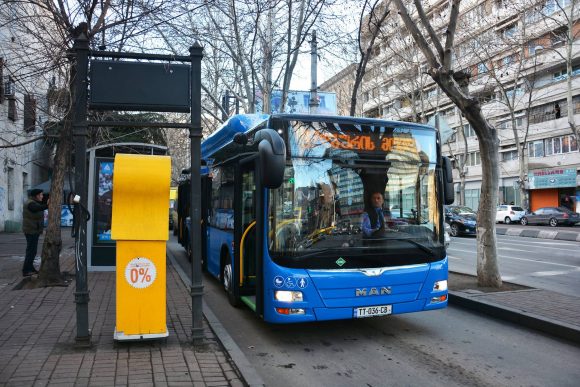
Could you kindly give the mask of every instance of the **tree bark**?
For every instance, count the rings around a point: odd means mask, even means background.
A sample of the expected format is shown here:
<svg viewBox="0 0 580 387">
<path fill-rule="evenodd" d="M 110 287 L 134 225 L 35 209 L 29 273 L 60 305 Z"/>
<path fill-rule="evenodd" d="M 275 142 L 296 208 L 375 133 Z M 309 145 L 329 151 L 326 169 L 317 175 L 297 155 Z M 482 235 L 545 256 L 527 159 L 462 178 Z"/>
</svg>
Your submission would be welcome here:
<svg viewBox="0 0 580 387">
<path fill-rule="evenodd" d="M 63 281 L 60 268 L 60 253 L 62 248 L 61 227 L 61 206 L 62 202 L 65 173 L 68 163 L 67 159 L 70 155 L 71 151 L 72 125 L 69 119 L 65 119 L 65 124 L 59 138 L 54 159 L 53 173 L 51 185 L 50 198 L 48 209 L 48 223 L 42 249 L 41 257 L 42 257 L 39 273 L 39 278 L 43 286 L 49 286 L 62 285 Z"/>
<path fill-rule="evenodd" d="M 433 79 L 460 110 L 472 126 L 478 137 L 482 166 L 482 182 L 480 202 L 477 218 L 477 266 L 478 282 L 480 286 L 501 287 L 502 282 L 497 259 L 495 224 L 496 207 L 498 198 L 499 176 L 499 139 L 497 131 L 484 117 L 481 110 L 481 106 L 477 99 L 469 95 L 468 86 L 469 79 L 467 75 L 453 72 L 450 59 L 459 7 L 460 0 L 452 0 L 449 22 L 447 28 L 445 49 L 441 50 L 441 44 L 435 34 L 430 33 L 432 42 L 428 41 L 419 27 L 420 23 L 428 32 L 433 31 L 422 9 L 421 1 L 414 1 L 421 22 L 412 19 L 402 0 L 393 0 L 407 29 L 424 55 L 430 68 L 428 72 Z"/>
</svg>

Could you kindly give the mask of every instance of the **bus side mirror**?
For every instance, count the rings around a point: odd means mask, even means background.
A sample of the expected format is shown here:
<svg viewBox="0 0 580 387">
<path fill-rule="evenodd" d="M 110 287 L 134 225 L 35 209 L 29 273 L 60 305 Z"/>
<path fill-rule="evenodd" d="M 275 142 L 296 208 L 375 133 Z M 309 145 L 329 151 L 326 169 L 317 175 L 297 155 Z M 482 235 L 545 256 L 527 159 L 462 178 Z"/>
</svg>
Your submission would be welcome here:
<svg viewBox="0 0 580 387">
<path fill-rule="evenodd" d="M 442 156 L 442 165 L 444 192 L 444 204 L 449 205 L 453 204 L 455 196 L 454 193 L 454 188 L 451 161 L 448 157 Z"/>
<path fill-rule="evenodd" d="M 258 144 L 259 160 L 261 171 L 261 177 L 263 186 L 271 189 L 280 187 L 282 183 L 284 175 L 286 154 L 286 150 L 284 142 L 280 135 L 274 129 L 263 129 L 254 134 L 254 144 Z"/>
</svg>

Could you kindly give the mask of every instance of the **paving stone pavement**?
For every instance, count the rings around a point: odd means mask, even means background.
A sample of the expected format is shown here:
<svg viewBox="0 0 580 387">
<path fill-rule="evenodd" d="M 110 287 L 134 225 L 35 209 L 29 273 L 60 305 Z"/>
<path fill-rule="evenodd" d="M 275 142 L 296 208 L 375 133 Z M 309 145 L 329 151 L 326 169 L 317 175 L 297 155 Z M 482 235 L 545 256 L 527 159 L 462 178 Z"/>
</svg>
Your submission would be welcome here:
<svg viewBox="0 0 580 387">
<path fill-rule="evenodd" d="M 13 290 L 22 281 L 21 269 L 25 244 L 23 235 L 0 233 L 0 325 L 0 386 L 111 386 L 115 385 L 164 386 L 245 386 L 235 365 L 224 349 L 204 318 L 204 331 L 206 339 L 202 346 L 192 347 L 191 342 L 191 296 L 169 261 L 167 273 L 167 321 L 170 337 L 161 340 L 138 342 L 114 342 L 113 337 L 115 322 L 115 272 L 89 272 L 90 301 L 89 306 L 89 318 L 92 336 L 90 349 L 75 347 L 76 321 L 74 297 L 74 281 L 67 287 L 57 287 L 23 290 Z M 72 238 L 63 231 L 63 250 L 61 254 L 61 269 L 74 274 L 74 254 Z M 42 245 L 42 239 L 39 244 L 39 251 Z"/>
</svg>

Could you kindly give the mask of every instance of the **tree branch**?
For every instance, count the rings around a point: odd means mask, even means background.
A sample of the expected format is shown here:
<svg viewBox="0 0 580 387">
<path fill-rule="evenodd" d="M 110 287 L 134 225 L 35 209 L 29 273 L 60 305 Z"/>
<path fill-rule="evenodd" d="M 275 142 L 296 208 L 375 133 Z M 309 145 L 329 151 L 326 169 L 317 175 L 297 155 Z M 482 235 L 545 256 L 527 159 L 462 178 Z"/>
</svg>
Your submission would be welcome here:
<svg viewBox="0 0 580 387">
<path fill-rule="evenodd" d="M 452 0 L 451 9 L 448 27 L 446 32 L 447 36 L 445 46 L 444 56 L 442 57 L 443 63 L 443 67 L 444 71 L 450 71 L 451 69 L 452 49 L 454 44 L 454 40 L 459 12 L 460 0 Z"/>
<path fill-rule="evenodd" d="M 12 144 L 8 141 L 3 139 L 1 140 L 5 141 L 9 143 L 9 145 L 0 145 L 0 148 L 4 149 L 5 148 L 13 148 L 18 147 L 37 141 L 44 139 L 45 139 L 45 136 L 39 136 L 23 142 L 15 144 Z"/>
<path fill-rule="evenodd" d="M 444 58 L 444 51 L 440 41 L 426 16 L 425 12 L 421 3 L 419 0 L 413 0 L 418 13 L 421 22 L 427 31 L 439 55 L 440 61 L 443 62 Z"/>
<path fill-rule="evenodd" d="M 405 25 L 407 29 L 411 34 L 419 47 L 425 56 L 430 66 L 436 69 L 441 67 L 437 59 L 432 50 L 431 50 L 427 41 L 411 18 L 405 6 L 403 5 L 402 0 L 393 0 L 399 10 L 399 14 Z"/>
</svg>

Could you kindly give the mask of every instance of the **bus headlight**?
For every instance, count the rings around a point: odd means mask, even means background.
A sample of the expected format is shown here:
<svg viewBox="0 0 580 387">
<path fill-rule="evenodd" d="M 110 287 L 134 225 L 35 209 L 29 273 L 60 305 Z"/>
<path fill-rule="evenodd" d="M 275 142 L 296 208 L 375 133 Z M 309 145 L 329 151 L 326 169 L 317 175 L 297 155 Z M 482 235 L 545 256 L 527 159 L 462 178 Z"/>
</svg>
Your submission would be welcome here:
<svg viewBox="0 0 580 387">
<path fill-rule="evenodd" d="M 275 298 L 277 301 L 286 302 L 302 302 L 303 300 L 303 296 L 302 292 L 298 291 L 276 291 L 275 294 Z"/>
<path fill-rule="evenodd" d="M 433 291 L 446 291 L 448 288 L 447 284 L 447 280 L 444 280 L 440 281 L 436 281 L 434 284 Z"/>
</svg>

